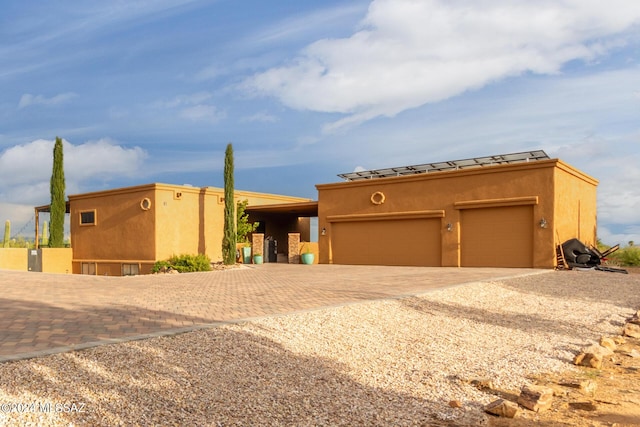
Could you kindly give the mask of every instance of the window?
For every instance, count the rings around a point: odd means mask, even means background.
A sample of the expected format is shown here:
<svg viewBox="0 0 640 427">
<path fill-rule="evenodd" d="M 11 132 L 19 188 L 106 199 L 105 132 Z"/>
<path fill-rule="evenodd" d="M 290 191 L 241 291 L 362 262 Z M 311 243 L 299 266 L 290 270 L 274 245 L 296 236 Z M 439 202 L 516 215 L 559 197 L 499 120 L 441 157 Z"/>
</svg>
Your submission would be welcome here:
<svg viewBox="0 0 640 427">
<path fill-rule="evenodd" d="M 80 225 L 95 225 L 96 223 L 96 212 L 95 210 L 92 210 L 88 211 L 84 211 L 80 212 Z"/>
<path fill-rule="evenodd" d="M 94 263 L 81 263 L 81 274 L 90 275 L 96 275 L 96 264 Z"/>
<path fill-rule="evenodd" d="M 139 265 L 137 264 L 122 264 L 122 275 L 125 276 L 129 276 L 138 275 L 139 273 Z"/>
</svg>

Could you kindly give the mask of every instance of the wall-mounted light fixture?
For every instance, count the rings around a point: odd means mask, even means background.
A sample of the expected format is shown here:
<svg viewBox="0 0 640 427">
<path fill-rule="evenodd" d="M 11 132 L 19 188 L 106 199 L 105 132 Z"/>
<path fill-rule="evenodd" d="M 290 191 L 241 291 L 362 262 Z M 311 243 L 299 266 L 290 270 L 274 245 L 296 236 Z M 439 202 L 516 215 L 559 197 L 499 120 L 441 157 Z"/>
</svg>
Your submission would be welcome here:
<svg viewBox="0 0 640 427">
<path fill-rule="evenodd" d="M 547 222 L 545 218 L 543 217 L 539 222 L 539 226 L 542 228 L 547 228 L 548 223 Z"/>
<path fill-rule="evenodd" d="M 326 229 L 324 226 L 321 231 L 321 235 L 324 235 L 322 236 L 326 235 Z"/>
<path fill-rule="evenodd" d="M 453 229 L 453 224 L 451 223 L 447 223 L 446 227 L 447 231 L 451 232 Z"/>
</svg>

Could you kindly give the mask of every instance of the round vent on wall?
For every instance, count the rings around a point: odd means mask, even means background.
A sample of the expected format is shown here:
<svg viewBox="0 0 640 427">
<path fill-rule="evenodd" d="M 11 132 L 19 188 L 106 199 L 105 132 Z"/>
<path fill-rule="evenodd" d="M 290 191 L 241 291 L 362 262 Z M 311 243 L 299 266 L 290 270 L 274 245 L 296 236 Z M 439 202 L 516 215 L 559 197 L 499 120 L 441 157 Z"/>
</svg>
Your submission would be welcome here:
<svg viewBox="0 0 640 427">
<path fill-rule="evenodd" d="M 140 202 L 140 206 L 142 210 L 149 210 L 151 207 L 151 201 L 149 198 L 145 198 Z"/>
<path fill-rule="evenodd" d="M 385 196 L 383 192 L 377 191 L 378 192 L 374 192 L 371 196 L 371 202 L 376 205 L 380 205 L 384 203 L 385 201 Z"/>
</svg>

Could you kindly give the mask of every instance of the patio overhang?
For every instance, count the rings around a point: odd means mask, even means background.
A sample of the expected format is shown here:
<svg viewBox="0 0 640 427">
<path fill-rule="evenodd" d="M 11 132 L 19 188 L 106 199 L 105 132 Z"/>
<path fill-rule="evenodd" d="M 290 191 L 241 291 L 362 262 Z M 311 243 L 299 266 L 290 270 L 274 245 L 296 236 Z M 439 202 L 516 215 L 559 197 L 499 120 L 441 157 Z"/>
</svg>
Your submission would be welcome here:
<svg viewBox="0 0 640 427">
<path fill-rule="evenodd" d="M 44 205 L 40 206 L 34 208 L 35 214 L 35 249 L 39 249 L 39 237 L 40 239 L 39 232 L 40 234 L 39 225 L 39 214 L 42 212 L 47 213 L 51 213 L 51 205 Z M 66 209 L 65 213 L 68 214 L 70 213 L 70 202 L 66 200 Z"/>
<path fill-rule="evenodd" d="M 269 214 L 305 217 L 318 217 L 318 201 L 311 201 L 309 202 L 303 202 L 279 204 L 260 205 L 252 206 L 247 206 L 245 211 L 249 214 Z"/>
</svg>

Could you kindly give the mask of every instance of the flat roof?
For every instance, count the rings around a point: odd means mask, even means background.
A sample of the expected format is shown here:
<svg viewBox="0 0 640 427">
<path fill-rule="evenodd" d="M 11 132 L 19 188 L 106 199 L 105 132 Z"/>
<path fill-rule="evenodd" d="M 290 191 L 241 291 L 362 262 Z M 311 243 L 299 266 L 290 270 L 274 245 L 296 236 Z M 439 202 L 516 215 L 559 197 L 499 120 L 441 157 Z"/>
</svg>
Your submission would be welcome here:
<svg viewBox="0 0 640 427">
<path fill-rule="evenodd" d="M 357 171 L 349 173 L 338 174 L 338 176 L 348 181 L 409 175 L 425 173 L 481 167 L 542 160 L 547 160 L 551 158 L 542 150 L 536 150 L 532 151 L 488 156 L 467 159 L 430 163 L 416 165 L 361 171 Z"/>
</svg>

